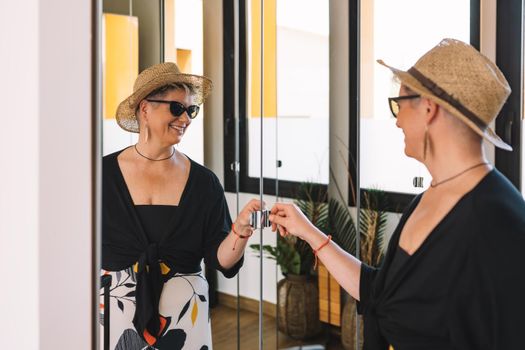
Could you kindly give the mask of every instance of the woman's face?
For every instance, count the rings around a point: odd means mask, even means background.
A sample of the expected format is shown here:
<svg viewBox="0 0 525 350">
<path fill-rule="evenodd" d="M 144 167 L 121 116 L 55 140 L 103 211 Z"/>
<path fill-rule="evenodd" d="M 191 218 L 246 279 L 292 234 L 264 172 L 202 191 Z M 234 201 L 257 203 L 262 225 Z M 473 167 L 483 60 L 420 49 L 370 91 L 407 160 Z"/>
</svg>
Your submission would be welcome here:
<svg viewBox="0 0 525 350">
<path fill-rule="evenodd" d="M 161 144 L 167 144 L 171 145 L 178 144 L 181 140 L 192 120 L 191 120 L 188 115 L 186 110 L 178 117 L 171 114 L 169 104 L 162 103 L 148 102 L 149 105 L 147 109 L 148 113 L 147 121 L 150 133 L 150 137 L 160 141 Z M 175 89 L 167 92 L 164 96 L 152 98 L 156 100 L 171 101 L 177 101 L 186 107 L 186 108 L 193 104 L 193 98 L 191 94 L 187 94 L 185 90 L 181 89 Z"/>
<path fill-rule="evenodd" d="M 405 149 L 405 154 L 408 156 L 422 161 L 423 157 L 423 148 L 426 118 L 425 117 L 425 106 L 422 102 L 422 98 L 399 100 L 398 102 L 399 110 L 396 121 L 396 126 L 402 129 L 404 135 Z M 413 95 L 414 93 L 406 90 L 406 88 L 402 85 L 399 92 L 399 96 Z"/>
</svg>

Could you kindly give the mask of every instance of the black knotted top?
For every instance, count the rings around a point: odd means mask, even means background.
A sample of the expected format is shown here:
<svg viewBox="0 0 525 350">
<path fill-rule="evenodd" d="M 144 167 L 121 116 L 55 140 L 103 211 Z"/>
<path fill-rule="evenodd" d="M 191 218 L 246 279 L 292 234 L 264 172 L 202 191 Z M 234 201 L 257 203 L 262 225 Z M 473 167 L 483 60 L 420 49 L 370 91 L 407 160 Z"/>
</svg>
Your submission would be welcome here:
<svg viewBox="0 0 525 350">
<path fill-rule="evenodd" d="M 146 330 L 153 336 L 159 334 L 160 326 L 159 303 L 164 282 L 176 273 L 194 273 L 201 270 L 200 264 L 203 258 L 206 265 L 222 272 L 225 277 L 230 278 L 236 275 L 243 262 L 243 258 L 233 267 L 227 270 L 221 267 L 217 257 L 217 251 L 220 244 L 227 235 L 231 227 L 231 219 L 222 186 L 214 173 L 190 159 L 191 165 L 189 176 L 178 206 L 171 217 L 163 224 L 165 232 L 155 234 L 160 239 L 156 242 L 151 242 L 145 230 L 119 167 L 117 158 L 121 151 L 105 156 L 103 160 L 102 268 L 108 271 L 119 271 L 134 265 L 137 280 L 136 291 L 136 309 L 133 322 L 138 333 L 143 337 Z M 161 271 L 161 262 L 166 271 Z"/>
<path fill-rule="evenodd" d="M 525 280 L 523 276 L 524 265 L 522 255 L 525 244 L 525 202 L 522 196 L 498 170 L 492 170 L 469 192 L 465 194 L 433 230 L 418 249 L 396 269 L 394 260 L 401 232 L 407 220 L 419 203 L 421 195 L 417 196 L 404 214 L 390 241 L 383 265 L 378 270 L 362 263 L 360 281 L 360 299 L 358 310 L 364 317 L 364 350 L 387 350 L 391 344 L 394 349 L 420 350 L 471 349 L 518 349 L 523 347 L 522 331 L 525 327 L 523 312 L 525 308 Z"/>
</svg>

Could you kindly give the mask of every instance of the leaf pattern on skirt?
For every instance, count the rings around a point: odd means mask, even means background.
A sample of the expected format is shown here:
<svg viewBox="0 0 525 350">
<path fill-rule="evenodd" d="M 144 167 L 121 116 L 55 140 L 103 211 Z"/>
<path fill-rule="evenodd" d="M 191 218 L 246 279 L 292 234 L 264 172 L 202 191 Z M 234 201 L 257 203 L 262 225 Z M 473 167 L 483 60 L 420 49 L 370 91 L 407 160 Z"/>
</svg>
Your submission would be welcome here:
<svg viewBox="0 0 525 350">
<path fill-rule="evenodd" d="M 166 279 L 165 283 L 171 296 L 164 307 L 168 313 L 161 317 L 161 331 L 158 337 L 147 337 L 138 334 L 133 325 L 132 320 L 135 308 L 136 285 L 135 274 L 132 267 L 119 271 L 101 272 L 113 276 L 109 291 L 111 310 L 111 321 L 108 325 L 104 325 L 104 294 L 101 288 L 100 299 L 99 323 L 102 328 L 101 333 L 103 335 L 103 328 L 111 326 L 110 334 L 110 348 L 116 350 L 174 350 L 179 349 L 190 350 L 197 349 L 206 350 L 211 347 L 211 340 L 208 301 L 208 284 L 202 273 L 184 274 L 175 274 L 165 275 Z M 173 292 L 185 291 L 175 298 Z M 114 325 L 115 319 L 119 319 Z"/>
<path fill-rule="evenodd" d="M 198 306 L 196 298 L 195 299 L 193 307 L 191 316 L 192 324 L 193 325 L 195 325 L 195 322 L 197 318 L 198 314 Z"/>
</svg>

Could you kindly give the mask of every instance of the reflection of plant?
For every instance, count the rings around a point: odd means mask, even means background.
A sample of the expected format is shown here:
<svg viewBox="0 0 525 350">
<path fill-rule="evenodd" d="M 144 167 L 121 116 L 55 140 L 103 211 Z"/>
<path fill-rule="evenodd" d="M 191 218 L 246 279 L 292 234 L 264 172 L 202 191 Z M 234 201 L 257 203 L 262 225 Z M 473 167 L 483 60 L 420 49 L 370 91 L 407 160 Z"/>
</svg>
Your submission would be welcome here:
<svg viewBox="0 0 525 350">
<path fill-rule="evenodd" d="M 334 241 L 344 250 L 355 255 L 356 251 L 356 227 L 349 208 L 334 198 L 329 198 L 327 193 L 321 185 L 305 182 L 300 186 L 295 203 L 305 215 L 318 229 L 327 234 L 331 234 Z M 377 266 L 381 263 L 383 256 L 382 248 L 387 219 L 386 214 L 381 208 L 386 207 L 386 196 L 384 192 L 379 190 L 368 190 L 364 195 L 363 206 L 360 211 L 360 260 L 369 265 Z M 278 239 L 276 247 L 269 245 L 263 245 L 263 251 L 269 259 L 275 260 L 285 275 L 289 273 L 304 275 L 310 274 L 313 263 L 313 254 L 309 245 L 304 241 L 290 235 Z M 260 244 L 253 244 L 249 247 L 260 253 Z"/>
<path fill-rule="evenodd" d="M 386 207 L 386 196 L 384 192 L 376 189 L 368 189 L 364 196 L 364 208 L 361 209 L 360 229 L 361 235 L 360 259 L 367 264 L 373 266 L 377 266 L 381 264 L 384 254 L 382 249 L 383 245 L 384 235 L 386 227 L 387 216 L 386 212 L 381 209 Z"/>
<path fill-rule="evenodd" d="M 290 235 L 277 240 L 277 244 L 275 247 L 270 245 L 263 245 L 263 250 L 269 259 L 276 260 L 276 262 L 281 268 L 282 273 L 286 275 L 289 273 L 298 275 L 302 274 L 304 275 L 309 273 L 309 266 L 306 270 L 307 261 L 312 261 L 312 258 L 308 258 L 308 254 L 305 254 L 299 245 L 303 245 L 304 242 Z M 260 244 L 253 244 L 249 247 L 258 252 L 260 252 Z"/>
<path fill-rule="evenodd" d="M 346 251 L 352 254 L 356 253 L 357 230 L 349 207 L 333 198 L 328 198 L 328 194 L 321 186 L 310 183 L 303 183 L 300 188 L 299 199 L 295 202 L 317 228 L 326 233 L 330 233 L 337 244 Z M 368 190 L 364 194 L 363 205 L 360 210 L 359 230 L 360 234 L 360 260 L 369 265 L 377 266 L 381 263 L 383 256 L 382 249 L 387 217 L 385 212 L 380 208 L 386 208 L 386 196 L 384 192 L 379 190 Z"/>
<path fill-rule="evenodd" d="M 359 222 L 360 234 L 360 260 L 369 265 L 376 266 L 380 265 L 384 254 L 382 250 L 387 217 L 385 209 L 389 204 L 387 198 L 386 193 L 378 189 L 367 189 L 362 196 L 361 201 L 365 205 L 360 207 L 360 218 Z M 347 172 L 348 184 L 351 191 L 351 198 L 353 203 L 356 203 L 356 190 L 350 169 L 350 164 L 345 160 L 341 151 L 338 151 L 342 162 L 345 166 Z M 335 175 L 334 171 L 330 166 L 330 176 L 334 185 L 339 198 L 344 202 L 344 197 Z M 341 138 L 336 135 L 336 138 L 349 156 L 354 170 L 356 170 L 356 162 L 349 149 Z M 355 244 L 349 248 L 341 247 L 351 254 L 355 254 L 357 250 Z"/>
</svg>

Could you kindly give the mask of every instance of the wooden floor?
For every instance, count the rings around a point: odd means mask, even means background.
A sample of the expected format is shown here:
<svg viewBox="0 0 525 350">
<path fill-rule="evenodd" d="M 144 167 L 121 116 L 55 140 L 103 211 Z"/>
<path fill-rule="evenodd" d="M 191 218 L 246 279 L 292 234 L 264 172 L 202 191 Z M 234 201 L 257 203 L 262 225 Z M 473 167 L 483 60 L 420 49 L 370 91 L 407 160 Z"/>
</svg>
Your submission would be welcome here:
<svg viewBox="0 0 525 350">
<path fill-rule="evenodd" d="M 237 350 L 237 314 L 235 309 L 222 305 L 218 305 L 211 310 L 213 350 Z M 323 344 L 326 350 L 342 350 L 343 348 L 338 337 L 331 335 L 327 335 L 328 332 L 311 340 L 303 342 L 294 340 L 279 332 L 278 338 L 279 344 L 277 344 L 276 323 L 275 318 L 268 316 L 264 316 L 263 321 L 263 348 L 266 350 L 284 349 L 296 346 L 315 344 Z M 242 310 L 240 316 L 240 326 L 241 330 L 240 345 L 240 350 L 257 350 L 259 347 L 259 327 L 258 314 Z"/>
</svg>

